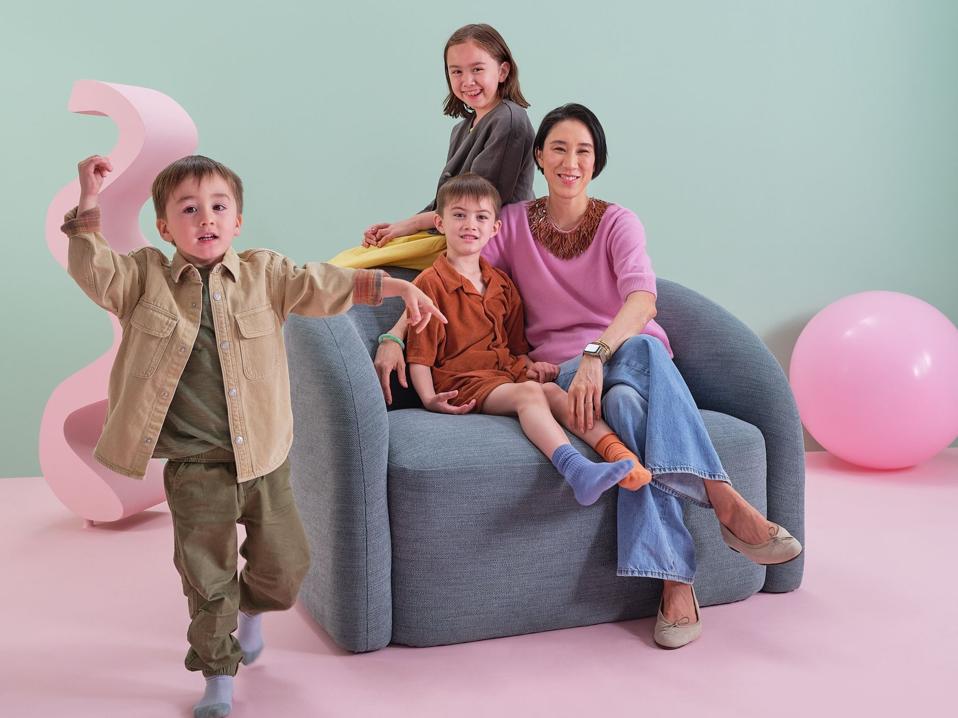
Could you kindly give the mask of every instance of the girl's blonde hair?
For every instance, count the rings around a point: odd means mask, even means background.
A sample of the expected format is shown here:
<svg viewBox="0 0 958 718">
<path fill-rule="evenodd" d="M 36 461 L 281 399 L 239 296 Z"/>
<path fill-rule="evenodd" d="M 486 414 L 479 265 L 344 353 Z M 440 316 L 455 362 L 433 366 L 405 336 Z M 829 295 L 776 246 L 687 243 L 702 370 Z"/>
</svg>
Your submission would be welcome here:
<svg viewBox="0 0 958 718">
<path fill-rule="evenodd" d="M 510 68 L 506 80 L 499 84 L 498 92 L 500 99 L 507 99 L 524 108 L 530 107 L 528 102 L 524 97 L 519 86 L 518 68 L 510 50 L 502 36 L 494 28 L 487 24 L 469 24 L 458 29 L 448 39 L 443 52 L 443 64 L 445 77 L 449 91 L 444 106 L 444 115 L 462 118 L 470 116 L 474 112 L 453 93 L 446 64 L 448 51 L 450 47 L 472 41 L 486 51 L 499 63 L 508 63 Z"/>
</svg>

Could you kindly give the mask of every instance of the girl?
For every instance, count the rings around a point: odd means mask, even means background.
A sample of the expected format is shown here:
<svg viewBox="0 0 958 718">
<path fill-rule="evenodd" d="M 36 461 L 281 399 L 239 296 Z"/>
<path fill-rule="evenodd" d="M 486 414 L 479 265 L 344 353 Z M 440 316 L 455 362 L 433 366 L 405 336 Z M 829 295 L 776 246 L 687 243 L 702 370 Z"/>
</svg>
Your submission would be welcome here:
<svg viewBox="0 0 958 718">
<path fill-rule="evenodd" d="M 463 119 L 452 130 L 446 164 L 439 178 L 437 190 L 450 178 L 471 171 L 491 181 L 499 192 L 504 204 L 533 199 L 532 185 L 533 171 L 532 147 L 534 132 L 525 109 L 529 106 L 520 89 L 517 65 L 502 36 L 491 26 L 484 24 L 469 24 L 455 31 L 447 42 L 443 53 L 448 92 L 443 114 Z M 421 270 L 429 266 L 445 248 L 445 237 L 429 230 L 434 228 L 435 199 L 420 212 L 406 219 L 391 223 L 376 223 L 366 228 L 362 247 L 354 247 L 339 254 L 330 261 L 339 266 L 361 268 L 389 265 Z"/>
</svg>

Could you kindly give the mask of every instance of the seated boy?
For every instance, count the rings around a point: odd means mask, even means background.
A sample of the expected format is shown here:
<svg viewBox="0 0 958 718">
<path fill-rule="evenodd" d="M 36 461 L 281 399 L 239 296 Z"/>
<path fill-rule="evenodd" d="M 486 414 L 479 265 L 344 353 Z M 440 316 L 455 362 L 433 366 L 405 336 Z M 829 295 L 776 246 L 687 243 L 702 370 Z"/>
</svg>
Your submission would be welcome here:
<svg viewBox="0 0 958 718">
<path fill-rule="evenodd" d="M 530 361 L 524 330 L 523 306 L 518 291 L 508 276 L 480 257 L 481 250 L 499 230 L 500 195 L 490 182 L 470 172 L 445 182 L 438 193 L 436 227 L 446 236 L 447 250 L 414 281 L 455 324 L 438 326 L 434 323 L 419 334 L 409 333 L 407 351 L 411 379 L 426 409 L 439 412 L 464 413 L 473 410 L 491 414 L 516 415 L 525 434 L 553 463 L 572 488 L 577 501 L 584 506 L 594 503 L 604 491 L 624 480 L 627 488 L 636 489 L 650 480 L 652 476 L 601 419 L 587 432 L 577 433 L 568 417 L 567 393 L 552 381 L 559 374 L 557 365 Z M 556 418 L 604 456 L 611 454 L 626 457 L 613 463 L 592 463 L 572 446 Z"/>
<path fill-rule="evenodd" d="M 79 163 L 80 201 L 61 228 L 70 237 L 68 271 L 92 301 L 118 316 L 124 332 L 110 377 L 108 415 L 94 454 L 101 463 L 122 474 L 142 479 L 152 457 L 166 458 L 164 482 L 174 530 L 174 564 L 180 574 L 190 613 L 186 667 L 206 676 L 205 693 L 193 711 L 198 718 L 225 716 L 231 711 L 233 679 L 240 662 L 251 664 L 263 649 L 260 622 L 262 612 L 290 608 L 309 565 L 308 543 L 290 490 L 288 452 L 293 438 L 289 379 L 281 325 L 290 313 L 320 316 L 343 313 L 354 303 L 378 304 L 386 296 L 402 296 L 411 321 L 423 328 L 431 318 L 446 319 L 414 285 L 374 271 L 343 269 L 321 263 L 296 267 L 288 258 L 263 248 L 236 253 L 231 246 L 242 225 L 243 192 L 240 178 L 224 165 L 199 155 L 176 161 L 157 175 L 152 190 L 159 234 L 176 248 L 172 261 L 151 246 L 125 256 L 113 252 L 100 234 L 98 197 L 105 175 L 113 169 L 109 160 L 95 155 Z M 246 526 L 246 539 L 239 549 L 247 563 L 237 578 L 237 522 Z"/>
</svg>

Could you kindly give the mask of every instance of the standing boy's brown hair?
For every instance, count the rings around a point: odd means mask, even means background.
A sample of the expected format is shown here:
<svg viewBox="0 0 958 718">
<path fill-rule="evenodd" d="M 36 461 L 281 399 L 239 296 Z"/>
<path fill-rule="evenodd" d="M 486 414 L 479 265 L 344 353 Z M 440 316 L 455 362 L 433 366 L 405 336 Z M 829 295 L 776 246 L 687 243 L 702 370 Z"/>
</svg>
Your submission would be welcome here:
<svg viewBox="0 0 958 718">
<path fill-rule="evenodd" d="M 438 192 L 436 200 L 437 213 L 442 214 L 446 205 L 455 199 L 466 198 L 478 201 L 485 199 L 490 200 L 493 205 L 495 218 L 498 219 L 501 207 L 501 198 L 497 189 L 490 181 L 475 173 L 469 172 L 454 177 L 443 183 Z"/>
<path fill-rule="evenodd" d="M 179 184 L 187 179 L 194 179 L 198 181 L 211 176 L 220 176 L 228 183 L 237 203 L 237 213 L 241 215 L 243 208 L 243 185 L 238 175 L 223 164 L 202 155 L 190 155 L 175 161 L 162 170 L 155 179 L 152 186 L 152 196 L 157 219 L 166 219 L 166 205 L 172 193 Z"/>
</svg>

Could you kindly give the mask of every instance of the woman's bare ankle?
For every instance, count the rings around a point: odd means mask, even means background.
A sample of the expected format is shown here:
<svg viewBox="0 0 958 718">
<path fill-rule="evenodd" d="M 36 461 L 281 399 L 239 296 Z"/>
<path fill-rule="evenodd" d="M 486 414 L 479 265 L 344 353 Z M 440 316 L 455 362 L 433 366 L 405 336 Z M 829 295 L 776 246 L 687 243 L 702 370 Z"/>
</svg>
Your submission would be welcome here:
<svg viewBox="0 0 958 718">
<path fill-rule="evenodd" d="M 663 580 L 663 588 L 662 613 L 667 621 L 676 622 L 687 616 L 692 623 L 696 620 L 691 585 L 685 583 Z"/>
</svg>

